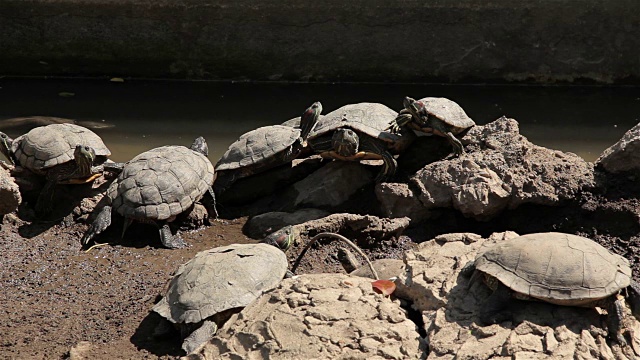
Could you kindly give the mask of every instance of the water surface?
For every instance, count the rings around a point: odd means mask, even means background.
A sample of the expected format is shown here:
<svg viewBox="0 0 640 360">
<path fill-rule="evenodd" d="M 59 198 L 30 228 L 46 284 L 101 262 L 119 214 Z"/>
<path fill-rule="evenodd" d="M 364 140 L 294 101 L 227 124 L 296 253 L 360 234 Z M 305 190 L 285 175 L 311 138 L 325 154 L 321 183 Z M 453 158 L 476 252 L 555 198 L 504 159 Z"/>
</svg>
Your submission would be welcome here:
<svg viewBox="0 0 640 360">
<path fill-rule="evenodd" d="M 589 161 L 595 160 L 602 151 L 614 143 L 629 129 L 640 121 L 640 87 L 606 87 L 536 86 L 482 85 L 350 84 L 316 84 L 236 83 L 159 81 L 138 81 L 112 82 L 108 80 L 48 80 L 0 79 L 0 129 L 4 119 L 36 115 L 42 115 L 103 122 L 115 126 L 97 130 L 111 150 L 114 161 L 126 161 L 141 152 L 157 146 L 172 144 L 189 145 L 196 136 L 204 136 L 209 143 L 211 161 L 215 162 L 241 134 L 257 127 L 279 123 L 299 115 L 314 101 L 322 101 L 326 113 L 346 104 L 367 101 L 381 103 L 400 111 L 404 95 L 418 98 L 429 96 L 443 96 L 458 102 L 476 123 L 485 124 L 504 115 L 519 121 L 522 134 L 537 145 L 576 153 Z M 13 127 L 3 130 L 13 137 L 19 135 L 27 129 Z"/>
</svg>

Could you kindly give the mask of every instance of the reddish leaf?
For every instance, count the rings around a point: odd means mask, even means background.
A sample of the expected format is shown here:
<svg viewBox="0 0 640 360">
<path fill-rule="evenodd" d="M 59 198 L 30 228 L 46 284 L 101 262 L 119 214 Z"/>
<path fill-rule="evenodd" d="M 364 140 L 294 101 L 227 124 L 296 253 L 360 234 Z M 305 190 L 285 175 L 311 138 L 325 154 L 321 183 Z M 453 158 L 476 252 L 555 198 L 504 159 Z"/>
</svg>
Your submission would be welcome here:
<svg viewBox="0 0 640 360">
<path fill-rule="evenodd" d="M 391 294 L 395 291 L 396 287 L 396 286 L 394 282 L 389 280 L 379 280 L 372 282 L 372 284 L 373 290 L 386 296 L 392 295 Z"/>
</svg>

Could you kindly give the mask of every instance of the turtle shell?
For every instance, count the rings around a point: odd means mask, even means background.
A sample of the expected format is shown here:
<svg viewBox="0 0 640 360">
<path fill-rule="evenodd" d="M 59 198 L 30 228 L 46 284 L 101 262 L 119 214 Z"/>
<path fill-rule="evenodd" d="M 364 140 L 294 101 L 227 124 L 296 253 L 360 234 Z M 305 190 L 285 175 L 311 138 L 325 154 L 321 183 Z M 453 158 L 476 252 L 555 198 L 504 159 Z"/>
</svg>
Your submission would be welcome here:
<svg viewBox="0 0 640 360">
<path fill-rule="evenodd" d="M 152 310 L 174 323 L 197 323 L 220 312 L 234 308 L 245 307 L 265 292 L 277 287 L 286 273 L 288 266 L 286 255 L 279 249 L 271 245 L 261 243 L 257 244 L 235 244 L 211 249 L 200 252 L 191 260 L 180 266 L 169 284 L 168 289 L 163 299 L 154 306 Z"/>
<path fill-rule="evenodd" d="M 359 103 L 346 105 L 327 114 L 319 120 L 314 130 L 310 136 L 311 139 L 321 136 L 340 128 L 349 128 L 357 132 L 363 133 L 375 138 L 390 142 L 400 141 L 401 137 L 386 131 L 397 116 L 397 112 L 382 104 L 376 103 Z"/>
<path fill-rule="evenodd" d="M 475 260 L 476 269 L 496 278 L 505 285 L 516 292 L 554 304 L 576 306 L 585 305 L 593 301 L 611 296 L 621 289 L 629 286 L 631 279 L 631 270 L 628 260 L 621 256 L 614 254 L 590 239 L 569 234 L 551 232 L 543 233 L 529 234 L 501 242 L 478 255 Z"/>
<path fill-rule="evenodd" d="M 455 102 L 446 98 L 431 97 L 427 97 L 419 100 L 424 106 L 428 114 L 434 116 L 453 128 L 453 133 L 456 134 L 475 125 L 475 123 L 472 119 L 468 117 L 464 110 Z"/>
<path fill-rule="evenodd" d="M 125 217 L 141 221 L 148 220 L 166 220 L 188 209 L 206 193 L 214 181 L 214 170 L 213 166 L 206 156 L 183 146 L 164 146 L 141 153 L 125 164 L 123 170 L 107 190 L 107 196 L 111 199 L 112 207 L 120 214 Z"/>
<path fill-rule="evenodd" d="M 215 166 L 216 171 L 232 170 L 259 164 L 271 159 L 277 154 L 287 149 L 297 141 L 300 137 L 300 130 L 289 126 L 277 125 L 263 127 L 247 132 L 231 145 Z"/>
<path fill-rule="evenodd" d="M 111 153 L 99 136 L 87 128 L 73 124 L 53 124 L 45 126 L 37 127 L 31 130 L 27 133 L 15 139 L 12 146 L 12 150 L 21 166 L 40 174 L 44 173 L 48 169 L 54 166 L 71 161 L 74 157 L 74 152 L 76 145 L 90 146 L 94 149 L 97 156 L 109 156 Z"/>
</svg>

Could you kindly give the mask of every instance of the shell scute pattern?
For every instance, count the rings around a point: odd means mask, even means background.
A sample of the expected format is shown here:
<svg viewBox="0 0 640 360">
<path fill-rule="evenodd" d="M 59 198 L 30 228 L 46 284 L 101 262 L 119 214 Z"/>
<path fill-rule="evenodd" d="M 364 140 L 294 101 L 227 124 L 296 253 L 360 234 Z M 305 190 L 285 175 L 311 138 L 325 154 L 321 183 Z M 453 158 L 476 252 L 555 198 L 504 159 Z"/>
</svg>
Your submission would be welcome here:
<svg viewBox="0 0 640 360">
<path fill-rule="evenodd" d="M 569 234 L 555 233 L 545 233 L 541 234 L 530 234 L 506 241 L 491 248 L 479 255 L 476 261 L 476 268 L 496 278 L 514 291 L 551 302 L 571 304 L 608 297 L 629 284 L 631 280 L 631 271 L 628 260 L 603 248 L 592 240 Z"/>
<path fill-rule="evenodd" d="M 54 124 L 35 128 L 15 140 L 12 147 L 14 153 L 20 164 L 32 170 L 41 171 L 72 160 L 75 146 L 79 144 L 91 146 L 95 151 L 97 156 L 110 156 L 110 152 L 99 136 L 94 133 L 90 130 L 74 124 Z"/>
<path fill-rule="evenodd" d="M 123 216 L 139 220 L 166 220 L 188 209 L 194 202 L 199 200 L 208 190 L 214 179 L 214 171 L 213 166 L 205 156 L 182 146 L 165 146 L 142 153 L 127 163 L 123 171 L 108 189 L 107 194 L 112 201 L 113 208 Z"/>
<path fill-rule="evenodd" d="M 180 267 L 171 281 L 166 296 L 152 309 L 164 317 L 175 323 L 197 323 L 213 315 L 232 308 L 245 307 L 264 292 L 277 286 L 285 275 L 288 266 L 285 254 L 274 246 L 263 244 L 234 244 L 200 252 L 191 260 Z"/>
<path fill-rule="evenodd" d="M 325 115 L 313 131 L 311 137 L 317 137 L 341 127 L 348 127 L 376 138 L 381 138 L 387 140 L 396 140 L 400 137 L 385 131 L 389 125 L 396 117 L 397 113 L 385 105 L 377 103 L 358 103 L 346 105 L 331 112 Z"/>
<path fill-rule="evenodd" d="M 475 123 L 457 103 L 447 98 L 442 98 L 427 97 L 417 101 L 424 103 L 426 111 L 430 114 L 443 121 L 447 124 L 454 127 L 455 133 L 459 132 L 475 125 Z"/>
<path fill-rule="evenodd" d="M 232 144 L 221 158 L 216 165 L 218 171 L 242 168 L 263 162 L 280 152 L 285 150 L 295 142 L 300 137 L 300 130 L 286 126 L 278 125 L 273 125 L 256 129 L 242 135 L 237 141 Z"/>
</svg>

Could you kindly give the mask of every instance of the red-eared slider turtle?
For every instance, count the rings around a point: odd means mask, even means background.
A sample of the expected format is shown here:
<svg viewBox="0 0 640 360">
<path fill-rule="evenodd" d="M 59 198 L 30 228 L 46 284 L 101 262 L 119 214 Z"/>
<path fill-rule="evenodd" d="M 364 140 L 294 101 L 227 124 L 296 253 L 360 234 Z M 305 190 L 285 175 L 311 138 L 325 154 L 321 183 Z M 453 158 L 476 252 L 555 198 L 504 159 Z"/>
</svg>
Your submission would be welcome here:
<svg viewBox="0 0 640 360">
<path fill-rule="evenodd" d="M 462 143 L 454 136 L 474 126 L 475 122 L 471 119 L 459 105 L 453 101 L 446 98 L 428 97 L 418 100 L 409 97 L 405 97 L 403 102 L 404 108 L 398 115 L 390 128 L 394 132 L 398 132 L 402 127 L 406 125 L 418 131 L 435 134 L 439 136 L 446 137 L 453 147 L 456 155 L 464 154 L 464 149 Z"/>
<path fill-rule="evenodd" d="M 133 220 L 145 223 L 153 223 L 159 227 L 160 237 L 163 245 L 169 248 L 178 248 L 187 246 L 178 235 L 173 235 L 168 223 L 175 220 L 176 216 L 188 210 L 208 192 L 214 197 L 214 213 L 215 211 L 215 198 L 211 186 L 215 178 L 213 166 L 207 157 L 208 149 L 205 139 L 199 136 L 189 148 L 182 146 L 164 146 L 141 153 L 125 164 L 122 171 L 109 187 L 106 193 L 106 204 L 98 213 L 95 220 L 81 239 L 85 246 L 92 238 L 106 229 L 111 223 L 111 213 L 113 209 L 125 218 L 123 234 Z"/>
<path fill-rule="evenodd" d="M 35 173 L 46 177 L 46 183 L 39 196 L 35 208 L 41 216 L 51 211 L 55 185 L 59 183 L 84 183 L 89 182 L 100 176 L 104 169 L 102 165 L 111 153 L 99 136 L 88 129 L 74 124 L 53 124 L 35 128 L 23 135 L 15 139 L 11 139 L 5 133 L 0 133 L 0 151 L 13 162 Z"/>
<path fill-rule="evenodd" d="M 551 232 L 525 235 L 500 242 L 477 255 L 475 261 L 463 270 L 467 274 L 475 268 L 474 277 L 481 276 L 485 282 L 494 292 L 486 301 L 480 314 L 480 321 L 484 323 L 493 323 L 508 319 L 509 314 L 503 310 L 510 304 L 510 298 L 525 300 L 539 300 L 559 305 L 587 307 L 605 307 L 608 312 L 609 332 L 613 339 L 621 343 L 626 343 L 621 333 L 622 301 L 617 301 L 617 295 L 622 292 L 626 294 L 633 313 L 637 319 L 640 315 L 640 286 L 630 278 L 632 272 L 627 259 L 612 253 L 592 240 L 583 237 L 561 233 Z"/>
<path fill-rule="evenodd" d="M 310 136 L 308 141 L 311 148 L 324 157 L 341 160 L 354 161 L 371 159 L 383 160 L 384 166 L 376 178 L 376 181 L 385 181 L 394 175 L 397 165 L 393 155 L 404 150 L 414 138 L 412 133 L 398 135 L 385 131 L 396 116 L 396 112 L 384 105 L 376 103 L 360 103 L 356 104 L 350 104 L 333 111 L 322 118 Z"/>
<path fill-rule="evenodd" d="M 244 134 L 231 145 L 216 165 L 215 169 L 218 175 L 215 186 L 218 192 L 224 191 L 233 183 L 239 179 L 264 171 L 291 161 L 300 154 L 301 150 L 305 147 L 307 139 L 317 122 L 322 109 L 321 102 L 314 102 L 302 115 L 300 128 L 278 125 L 267 126 L 256 129 Z"/>
<path fill-rule="evenodd" d="M 151 309 L 178 326 L 184 340 L 181 348 L 190 354 L 214 336 L 218 327 L 233 314 L 238 312 L 264 293 L 278 286 L 287 272 L 288 264 L 286 256 L 282 250 L 270 245 L 262 243 L 258 244 L 234 244 L 199 252 L 193 259 L 179 267 L 169 284 L 165 296 Z"/>
</svg>

